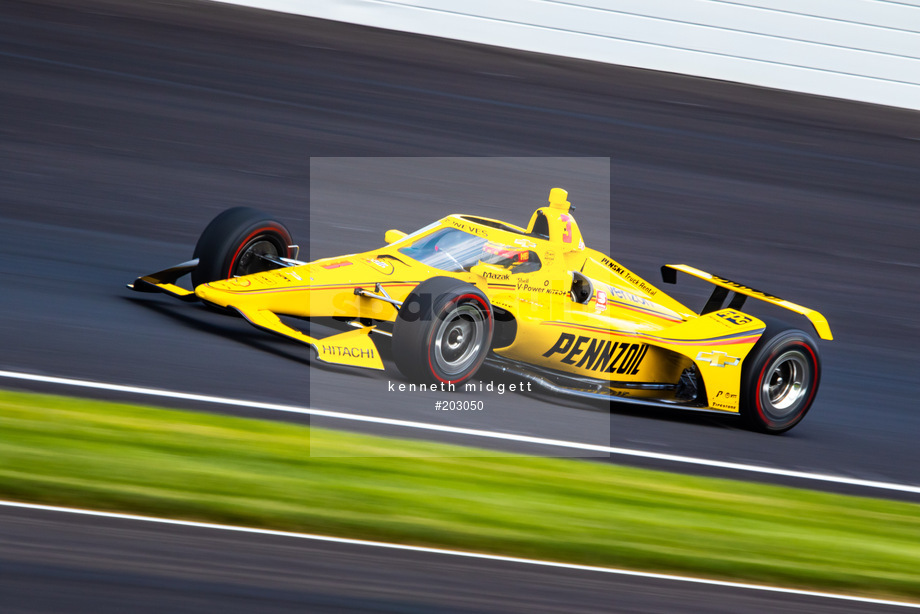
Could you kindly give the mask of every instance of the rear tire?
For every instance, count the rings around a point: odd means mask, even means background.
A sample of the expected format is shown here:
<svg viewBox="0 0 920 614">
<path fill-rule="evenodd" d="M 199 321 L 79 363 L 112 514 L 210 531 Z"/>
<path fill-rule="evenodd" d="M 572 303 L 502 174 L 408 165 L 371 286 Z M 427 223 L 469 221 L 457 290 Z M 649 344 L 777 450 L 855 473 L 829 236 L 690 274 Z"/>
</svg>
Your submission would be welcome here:
<svg viewBox="0 0 920 614">
<path fill-rule="evenodd" d="M 817 345 L 811 336 L 801 330 L 790 328 L 782 322 L 765 319 L 767 328 L 744 362 L 742 370 L 742 394 L 740 406 L 741 416 L 752 429 L 773 434 L 786 432 L 800 422 L 810 408 L 818 389 L 821 367 Z"/>
<path fill-rule="evenodd" d="M 270 270 L 278 267 L 262 259 L 259 255 L 270 255 L 276 257 L 291 257 L 290 248 L 293 242 L 289 231 L 281 222 L 258 210 L 248 207 L 237 207 L 224 211 L 211 221 L 202 233 L 196 245 L 193 256 L 200 261 L 192 273 L 192 282 L 194 286 L 218 280 Z"/>
<path fill-rule="evenodd" d="M 401 372 L 412 381 L 429 384 L 459 384 L 473 376 L 479 369 L 490 349 L 494 328 L 493 310 L 487 297 L 473 285 L 450 277 L 434 277 L 419 284 L 402 305 L 394 325 L 392 341 L 394 361 Z"/>
</svg>

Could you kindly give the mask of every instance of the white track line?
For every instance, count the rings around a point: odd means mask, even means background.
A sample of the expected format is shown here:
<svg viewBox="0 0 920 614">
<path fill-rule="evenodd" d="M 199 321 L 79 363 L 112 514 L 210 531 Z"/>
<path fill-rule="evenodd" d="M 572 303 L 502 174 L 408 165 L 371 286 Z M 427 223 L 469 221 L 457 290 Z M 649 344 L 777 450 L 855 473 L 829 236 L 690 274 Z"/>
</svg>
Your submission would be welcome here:
<svg viewBox="0 0 920 614">
<path fill-rule="evenodd" d="M 920 603 L 903 602 L 779 587 L 637 571 L 566 563 L 436 548 L 292 532 L 162 518 L 119 513 L 61 507 L 0 500 L 0 507 L 15 508 L 75 514 L 102 518 L 126 520 L 241 533 L 282 537 L 422 553 L 555 568 L 706 585 L 736 589 L 752 590 L 880 605 L 886 605 L 920 609 Z"/>
<path fill-rule="evenodd" d="M 595 452 L 718 468 L 868 488 L 920 494 L 920 486 L 859 479 L 833 475 L 813 473 L 646 451 L 537 437 L 504 433 L 355 414 L 278 404 L 244 400 L 149 388 L 113 384 L 0 370 L 0 377 L 19 380 L 127 393 L 141 395 L 290 413 L 424 430 Z"/>
</svg>

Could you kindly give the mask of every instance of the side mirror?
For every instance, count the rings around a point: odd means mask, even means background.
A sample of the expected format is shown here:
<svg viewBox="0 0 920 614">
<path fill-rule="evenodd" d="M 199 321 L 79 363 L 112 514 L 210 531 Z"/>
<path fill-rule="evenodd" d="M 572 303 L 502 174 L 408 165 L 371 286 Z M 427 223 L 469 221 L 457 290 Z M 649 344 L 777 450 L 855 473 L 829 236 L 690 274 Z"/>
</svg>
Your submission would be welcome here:
<svg viewBox="0 0 920 614">
<path fill-rule="evenodd" d="M 391 244 L 396 242 L 402 239 L 407 236 L 407 233 L 395 229 L 391 229 L 386 231 L 385 236 L 385 240 L 387 244 Z"/>
</svg>

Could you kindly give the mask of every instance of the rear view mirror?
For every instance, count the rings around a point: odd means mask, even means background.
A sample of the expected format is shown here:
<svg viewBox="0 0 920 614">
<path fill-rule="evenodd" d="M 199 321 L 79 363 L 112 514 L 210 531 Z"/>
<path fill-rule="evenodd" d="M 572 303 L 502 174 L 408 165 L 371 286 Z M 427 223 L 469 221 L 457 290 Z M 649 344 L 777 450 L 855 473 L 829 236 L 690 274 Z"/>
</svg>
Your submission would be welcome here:
<svg viewBox="0 0 920 614">
<path fill-rule="evenodd" d="M 396 242 L 407 236 L 407 233 L 395 229 L 391 229 L 386 231 L 385 236 L 385 240 L 387 244 L 391 244 Z"/>
</svg>

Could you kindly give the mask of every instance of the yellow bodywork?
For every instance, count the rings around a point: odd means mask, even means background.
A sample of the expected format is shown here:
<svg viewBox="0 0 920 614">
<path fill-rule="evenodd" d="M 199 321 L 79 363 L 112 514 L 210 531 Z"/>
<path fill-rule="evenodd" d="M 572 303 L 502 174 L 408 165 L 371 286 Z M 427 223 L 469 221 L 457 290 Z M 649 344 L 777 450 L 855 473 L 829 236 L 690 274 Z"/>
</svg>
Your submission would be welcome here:
<svg viewBox="0 0 920 614">
<path fill-rule="evenodd" d="M 201 285 L 193 290 L 198 299 L 237 311 L 254 325 L 314 347 L 320 361 L 377 369 L 384 368 L 371 336 L 396 319 L 398 307 L 380 296 L 402 303 L 419 283 L 434 276 L 449 276 L 474 284 L 487 295 L 493 306 L 515 322 L 517 332 L 505 346 L 492 346 L 496 355 L 519 362 L 601 382 L 612 396 L 676 401 L 673 390 L 685 370 L 695 367 L 704 383 L 706 409 L 738 412 L 742 362 L 765 330 L 765 322 L 731 307 L 699 315 L 600 251 L 586 247 L 563 189 L 553 189 L 548 206 L 536 209 L 526 229 L 490 219 L 454 214 L 410 235 L 390 230 L 386 237 L 393 242 L 381 248 Z M 531 268 L 479 263 L 466 270 L 448 271 L 418 262 L 401 250 L 448 227 L 528 255 Z M 667 265 L 721 287 L 790 309 L 808 317 L 822 338 L 832 338 L 826 320 L 816 312 L 684 265 Z M 279 315 L 300 318 L 332 317 L 350 321 L 356 329 L 317 340 L 283 321 Z M 163 291 L 180 296 L 192 294 L 188 289 L 142 277 Z"/>
</svg>

